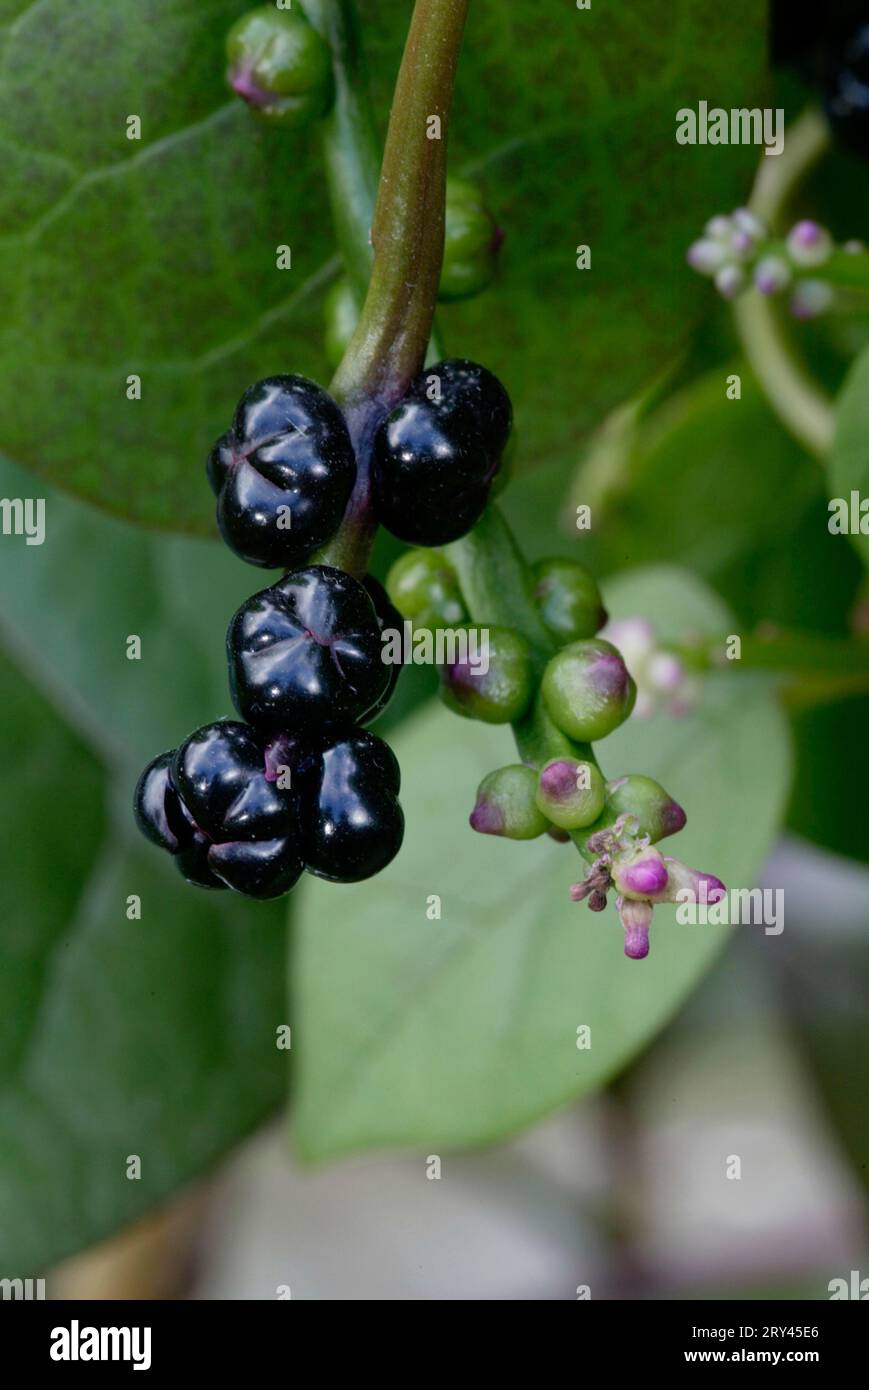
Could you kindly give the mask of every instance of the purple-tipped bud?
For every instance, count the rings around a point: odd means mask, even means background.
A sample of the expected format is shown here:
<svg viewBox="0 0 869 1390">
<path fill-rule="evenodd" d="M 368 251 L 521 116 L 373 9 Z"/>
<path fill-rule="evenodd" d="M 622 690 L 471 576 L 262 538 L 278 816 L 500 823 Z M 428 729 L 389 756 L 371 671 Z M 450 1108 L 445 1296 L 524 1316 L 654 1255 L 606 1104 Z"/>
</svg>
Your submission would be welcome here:
<svg viewBox="0 0 869 1390">
<path fill-rule="evenodd" d="M 806 321 L 816 318 L 828 310 L 835 299 L 834 289 L 826 282 L 814 279 L 804 279 L 797 282 L 791 299 L 790 310 L 795 318 Z"/>
<path fill-rule="evenodd" d="M 668 872 L 663 856 L 650 845 L 621 855 L 614 860 L 611 871 L 612 877 L 618 892 L 625 897 L 641 899 L 648 899 L 665 891 L 668 885 Z"/>
<path fill-rule="evenodd" d="M 721 241 L 708 238 L 702 238 L 692 243 L 686 254 L 686 259 L 689 266 L 700 274 L 706 276 L 712 276 L 721 268 L 728 256 L 728 247 Z"/>
<path fill-rule="evenodd" d="M 641 774 L 630 774 L 607 782 L 607 799 L 602 816 L 586 842 L 588 850 L 596 854 L 612 848 L 613 835 L 619 840 L 634 834 L 653 844 L 682 830 L 686 823 L 686 812 L 657 781 Z"/>
<path fill-rule="evenodd" d="M 594 742 L 607 736 L 630 715 L 636 696 L 636 687 L 621 655 L 610 642 L 596 638 L 569 644 L 556 653 L 545 668 L 541 689 L 548 712 L 557 726 L 572 739 L 583 743 Z"/>
<path fill-rule="evenodd" d="M 228 71 L 227 78 L 230 85 L 237 95 L 243 99 L 248 105 L 258 108 L 264 108 L 270 105 L 273 100 L 272 94 L 266 91 L 255 80 L 251 66 L 242 66 Z"/>
<path fill-rule="evenodd" d="M 735 298 L 746 285 L 746 275 L 744 270 L 736 265 L 730 264 L 722 267 L 715 275 L 715 285 L 722 297 L 729 300 Z"/>
<path fill-rule="evenodd" d="M 598 768 L 593 763 L 564 757 L 550 760 L 540 772 L 536 795 L 536 804 L 541 814 L 555 825 L 565 830 L 579 829 L 595 821 L 603 809 L 606 794 L 604 780 Z"/>
<path fill-rule="evenodd" d="M 753 280 L 757 289 L 765 295 L 773 295 L 779 293 L 787 287 L 792 278 L 792 272 L 783 257 L 771 255 L 759 260 L 753 271 Z"/>
<path fill-rule="evenodd" d="M 648 894 L 653 901 L 661 902 L 694 901 L 706 904 L 717 902 L 726 895 L 726 887 L 720 879 L 713 875 L 692 869 L 681 861 L 668 856 L 664 861 L 667 873 L 667 884 L 660 892 Z"/>
<path fill-rule="evenodd" d="M 617 904 L 625 934 L 624 953 L 627 957 L 638 960 L 647 957 L 649 950 L 649 934 L 653 913 L 651 903 L 619 898 Z"/>
<path fill-rule="evenodd" d="M 733 229 L 733 224 L 728 216 L 720 214 L 714 216 L 705 223 L 704 231 L 706 236 L 718 240 L 729 240 Z"/>
<path fill-rule="evenodd" d="M 833 241 L 828 231 L 819 224 L 811 220 L 802 220 L 793 227 L 788 235 L 786 243 L 788 253 L 794 263 L 801 268 L 821 266 L 830 258 L 833 250 Z"/>
<path fill-rule="evenodd" d="M 533 839 L 543 834 L 548 828 L 547 818 L 536 807 L 537 775 L 534 769 L 521 764 L 514 764 L 496 770 L 483 779 L 478 789 L 476 803 L 469 817 L 470 826 L 479 833 L 521 840 Z"/>
<path fill-rule="evenodd" d="M 743 230 L 737 230 L 734 234 L 732 240 L 732 246 L 733 250 L 740 259 L 746 259 L 751 255 L 755 248 L 755 240 L 749 233 Z"/>
<path fill-rule="evenodd" d="M 331 103 L 333 92 L 332 64 L 329 46 L 299 10 L 277 10 L 274 5 L 260 5 L 241 16 L 229 30 L 226 39 L 228 63 L 227 79 L 232 89 L 264 120 L 294 127 L 324 114 Z"/>
<path fill-rule="evenodd" d="M 757 241 L 763 241 L 768 236 L 768 229 L 763 221 L 747 208 L 739 208 L 732 213 L 732 224 L 740 231 L 745 233 Z"/>
<path fill-rule="evenodd" d="M 469 817 L 469 825 L 478 833 L 494 835 L 503 835 L 504 819 L 503 811 L 496 804 L 481 798 L 476 803 Z"/>
</svg>

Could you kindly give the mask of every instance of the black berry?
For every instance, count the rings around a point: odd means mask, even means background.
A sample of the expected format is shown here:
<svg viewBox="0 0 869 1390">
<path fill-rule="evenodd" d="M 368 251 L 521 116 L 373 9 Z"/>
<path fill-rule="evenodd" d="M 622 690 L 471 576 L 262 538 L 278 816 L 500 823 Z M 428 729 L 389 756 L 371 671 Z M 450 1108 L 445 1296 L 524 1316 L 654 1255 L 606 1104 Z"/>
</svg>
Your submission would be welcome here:
<svg viewBox="0 0 869 1390">
<path fill-rule="evenodd" d="M 403 620 L 401 614 L 392 603 L 383 585 L 373 575 L 367 575 L 362 582 L 373 603 L 381 636 L 381 653 L 383 653 L 383 632 L 403 632 Z M 360 718 L 359 723 L 370 724 L 386 709 L 394 693 L 402 668 L 400 662 L 387 663 L 388 681 L 383 693 L 371 708 Z"/>
<path fill-rule="evenodd" d="M 158 756 L 146 767 L 138 781 L 134 795 L 134 815 L 140 830 L 150 840 L 173 855 L 181 873 L 189 882 L 204 888 L 223 889 L 227 886 L 208 867 L 208 853 L 211 842 L 198 828 L 175 788 L 171 774 L 174 750 Z"/>
<path fill-rule="evenodd" d="M 216 443 L 207 463 L 208 478 L 217 497 L 217 520 L 221 535 L 233 551 L 246 561 L 266 568 L 287 567 L 300 563 L 312 550 L 325 543 L 339 527 L 357 475 L 355 457 L 345 421 L 335 401 L 318 385 L 300 376 L 286 375 L 267 378 L 248 389 L 239 401 L 231 429 Z"/>
<path fill-rule="evenodd" d="M 383 869 L 397 854 L 403 839 L 404 817 L 397 799 L 400 786 L 398 761 L 386 743 L 367 731 L 350 728 L 328 735 L 314 754 L 304 775 L 303 847 L 308 870 L 321 878 L 347 883 L 369 878 Z"/>
<path fill-rule="evenodd" d="M 509 397 L 497 379 L 483 367 L 462 359 L 449 359 L 423 371 L 414 381 L 407 395 L 382 422 L 375 437 L 373 474 L 379 519 L 396 537 L 414 545 L 443 545 L 466 534 L 482 514 L 510 432 L 512 413 Z"/>
<path fill-rule="evenodd" d="M 253 596 L 238 610 L 229 627 L 227 639 L 231 695 L 241 717 L 260 728 L 274 732 L 360 719 L 375 708 L 386 692 L 392 675 L 381 655 L 380 624 L 370 595 L 355 578 L 333 567 L 318 565 L 296 570 L 271 587 Z"/>
<path fill-rule="evenodd" d="M 248 726 L 234 721 L 218 721 L 195 732 L 172 754 L 164 754 L 149 765 L 137 784 L 134 804 L 137 821 L 146 836 L 172 853 L 183 876 L 200 887 L 230 888 L 256 898 L 278 897 L 293 887 L 304 867 L 299 850 L 299 796 L 293 784 L 293 765 L 302 766 L 301 747 L 283 739 L 277 756 Z"/>
</svg>

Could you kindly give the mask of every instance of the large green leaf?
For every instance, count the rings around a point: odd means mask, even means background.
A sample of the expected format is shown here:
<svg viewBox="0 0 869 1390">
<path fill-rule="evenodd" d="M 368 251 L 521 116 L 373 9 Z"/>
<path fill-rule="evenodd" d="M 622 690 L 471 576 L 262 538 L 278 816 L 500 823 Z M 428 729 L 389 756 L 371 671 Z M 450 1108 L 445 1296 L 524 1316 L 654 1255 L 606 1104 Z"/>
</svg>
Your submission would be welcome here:
<svg viewBox="0 0 869 1390">
<path fill-rule="evenodd" d="M 852 493 L 856 492 L 859 501 L 869 497 L 869 346 L 860 354 L 850 371 L 837 401 L 835 437 L 830 460 L 830 492 L 832 497 L 842 499 L 848 504 L 849 516 Z M 865 564 L 869 563 L 869 530 L 851 532 L 851 540 L 859 552 Z M 862 520 L 869 529 L 869 519 L 864 515 Z M 843 537 L 836 536 L 838 543 L 843 543 Z"/>
<path fill-rule="evenodd" d="M 321 294 L 336 268 L 317 134 L 263 130 L 225 90 L 222 39 L 242 0 L 43 0 L 3 6 L 4 65 L 0 79 L 0 147 L 4 160 L 0 231 L 4 323 L 0 341 L 0 445 L 10 456 L 105 507 L 149 525 L 207 532 L 212 516 L 201 461 L 247 382 L 269 371 L 293 369 L 324 379 L 319 327 Z M 452 165 L 475 169 L 507 233 L 502 282 L 479 300 L 445 310 L 442 322 L 452 347 L 490 362 L 513 391 L 526 462 L 568 454 L 586 427 L 671 353 L 708 300 L 708 288 L 684 266 L 684 249 L 708 214 L 742 199 L 758 152 L 752 147 L 677 146 L 675 111 L 713 92 L 727 106 L 753 105 L 761 83 L 765 45 L 763 0 L 737 0 L 719 11 L 700 0 L 677 0 L 664 11 L 650 0 L 615 7 L 523 6 L 475 0 L 462 59 L 451 145 Z M 364 0 L 361 9 L 378 113 L 385 119 L 406 25 L 407 10 L 385 0 Z M 575 246 L 592 246 L 592 270 L 575 269 Z M 292 246 L 292 271 L 276 270 L 276 246 Z M 126 399 L 126 377 L 142 375 L 142 400 Z M 129 115 L 142 117 L 142 141 L 126 139 Z"/>
<path fill-rule="evenodd" d="M 163 854 L 138 839 L 132 825 L 131 796 L 137 766 L 208 718 L 228 711 L 222 634 L 234 591 L 250 587 L 250 571 L 203 542 L 153 537 L 49 493 L 44 545 L 31 547 L 11 535 L 0 546 L 1 615 L 0 652 L 0 762 L 0 880 L 4 886 L 0 958 L 0 1275 L 23 1275 L 91 1242 L 131 1219 L 211 1165 L 279 1105 L 285 1089 L 284 1055 L 275 1046 L 275 1027 L 284 1020 L 285 910 L 188 888 Z M 0 489 L 8 496 L 26 495 L 26 477 L 8 465 L 0 471 Z M 131 631 L 143 636 L 143 660 L 127 662 L 124 642 Z M 130 1153 L 142 1157 L 141 1179 L 127 1179 L 125 1161 Z M 142 897 L 142 921 L 126 920 L 129 894 Z M 109 798 L 112 831 L 104 829 L 103 797 Z"/>
<path fill-rule="evenodd" d="M 402 797 L 408 824 L 405 846 L 395 863 L 376 881 L 346 889 L 316 883 L 306 888 L 296 915 L 291 1015 L 296 1028 L 296 1139 L 304 1154 L 318 1159 L 369 1146 L 415 1144 L 427 1150 L 492 1141 L 606 1082 L 668 1019 L 719 950 L 727 928 L 676 926 L 672 909 L 656 910 L 651 957 L 641 963 L 626 960 L 615 910 L 596 916 L 570 904 L 567 888 L 582 872 L 575 852 L 545 839 L 526 846 L 473 835 L 466 823 L 478 780 L 492 767 L 515 758 L 507 732 L 465 722 L 436 707 L 416 715 L 394 742 L 404 773 Z M 720 874 L 732 887 L 750 885 L 775 832 L 787 792 L 789 757 L 785 726 L 766 682 L 728 672 L 709 679 L 700 711 L 687 720 L 631 721 L 600 747 L 607 774 L 643 770 L 659 778 L 687 809 L 690 822 L 671 849 L 689 862 Z M 616 615 L 648 614 L 664 637 L 729 631 L 726 610 L 685 572 L 663 569 L 638 572 L 609 585 L 606 603 Z M 575 1033 L 583 1023 L 591 1027 L 592 1048 L 578 1051 Z M 436 893 L 442 901 L 442 920 L 428 920 L 427 902 Z"/>
<path fill-rule="evenodd" d="M 0 1078 L 0 1269 L 23 1276 L 90 1244 L 138 1216 L 215 1163 L 278 1106 L 285 1087 L 285 1054 L 276 1047 L 276 1029 L 286 1020 L 282 994 L 283 926 L 280 908 L 196 892 L 146 846 L 128 846 L 123 835 L 106 843 L 90 873 L 70 875 L 66 892 L 79 898 L 73 910 L 52 915 L 50 941 L 33 940 L 30 984 L 19 992 L 5 970 L 0 993 L 9 1049 Z M 31 847 L 28 895 L 55 872 L 54 858 L 70 838 L 65 811 L 60 828 L 46 827 L 44 805 L 34 797 L 31 821 L 24 830 Z M 142 921 L 126 920 L 126 898 L 135 892 L 142 898 Z M 127 1158 L 141 1158 L 141 1176 L 127 1176 Z M 9 928 L 4 921 L 0 936 L 5 948 Z"/>
<path fill-rule="evenodd" d="M 60 710 L 110 762 L 138 764 L 178 742 L 200 724 L 233 712 L 226 683 L 225 631 L 234 609 L 256 588 L 268 582 L 265 576 L 236 560 L 225 548 L 202 540 L 152 534 L 98 512 L 51 489 L 46 499 L 46 533 L 43 545 L 28 547 L 22 538 L 8 538 L 0 548 L 0 591 L 6 596 L 0 614 L 0 638 Z M 26 496 L 33 483 L 22 470 L 0 460 L 0 494 L 15 497 Z M 141 637 L 141 660 L 127 660 L 127 637 Z"/>
</svg>

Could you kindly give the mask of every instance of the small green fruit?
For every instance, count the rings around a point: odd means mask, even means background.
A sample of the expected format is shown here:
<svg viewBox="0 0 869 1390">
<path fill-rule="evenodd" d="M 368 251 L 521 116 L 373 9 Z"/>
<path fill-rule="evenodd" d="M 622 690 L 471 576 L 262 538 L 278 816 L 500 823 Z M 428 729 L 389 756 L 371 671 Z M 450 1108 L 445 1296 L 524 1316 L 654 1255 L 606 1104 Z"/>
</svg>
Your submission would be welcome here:
<svg viewBox="0 0 869 1390">
<path fill-rule="evenodd" d="M 606 803 L 597 822 L 589 828 L 589 835 L 608 828 L 623 814 L 635 817 L 637 824 L 636 833 L 654 843 L 681 830 L 687 822 L 685 812 L 657 781 L 644 775 L 631 774 L 608 782 Z"/>
<path fill-rule="evenodd" d="M 446 187 L 444 255 L 439 290 L 439 299 L 446 301 L 460 300 L 474 295 L 486 288 L 494 277 L 502 235 L 475 185 L 467 180 L 448 177 Z"/>
<path fill-rule="evenodd" d="M 561 645 L 593 637 L 607 621 L 607 615 L 596 580 L 582 565 L 569 559 L 551 558 L 539 561 L 533 566 L 534 584 L 534 596 L 546 627 Z"/>
<path fill-rule="evenodd" d="M 359 305 L 350 281 L 345 277 L 341 277 L 331 287 L 325 298 L 324 305 L 324 346 L 330 366 L 334 369 L 340 364 L 356 328 L 360 313 Z"/>
<path fill-rule="evenodd" d="M 573 830 L 585 827 L 597 819 L 603 807 L 606 793 L 603 776 L 595 764 L 567 757 L 558 757 L 547 762 L 540 772 L 536 797 L 537 807 L 546 818 L 562 829 Z"/>
<path fill-rule="evenodd" d="M 386 578 L 386 589 L 391 601 L 403 616 L 411 621 L 414 627 L 431 629 L 454 626 L 466 622 L 467 616 L 456 573 L 441 551 L 433 548 L 407 550 L 392 566 Z"/>
<path fill-rule="evenodd" d="M 476 803 L 470 817 L 470 825 L 479 833 L 495 835 L 517 840 L 529 840 L 539 837 L 547 831 L 549 823 L 536 804 L 538 775 L 533 768 L 515 763 L 496 770 L 485 777 L 478 788 Z"/>
<path fill-rule="evenodd" d="M 602 639 L 590 639 L 571 643 L 553 656 L 545 668 L 541 689 L 548 712 L 558 727 L 573 740 L 593 743 L 609 735 L 629 716 L 636 698 L 636 686 L 616 648 Z"/>
<path fill-rule="evenodd" d="M 328 46 L 299 9 L 279 10 L 271 3 L 249 10 L 234 24 L 227 34 L 226 48 L 229 65 L 227 80 L 232 88 L 263 120 L 276 124 L 297 126 L 324 115 L 331 105 L 333 93 L 332 59 Z"/>
<path fill-rule="evenodd" d="M 530 702 L 533 689 L 532 663 L 530 647 L 519 633 L 504 627 L 467 627 L 465 631 L 477 633 L 476 653 L 469 649 L 468 659 L 449 662 L 442 669 L 441 697 L 446 705 L 456 713 L 492 724 L 511 723 L 520 718 Z M 480 660 L 470 660 L 475 654 Z"/>
</svg>

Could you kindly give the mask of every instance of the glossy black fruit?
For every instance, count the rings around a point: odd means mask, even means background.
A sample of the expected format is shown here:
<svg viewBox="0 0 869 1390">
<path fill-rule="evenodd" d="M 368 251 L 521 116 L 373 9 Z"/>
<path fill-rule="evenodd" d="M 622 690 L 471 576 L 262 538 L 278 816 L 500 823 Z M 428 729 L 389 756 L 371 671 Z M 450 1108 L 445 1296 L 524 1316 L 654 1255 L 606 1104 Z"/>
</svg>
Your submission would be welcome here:
<svg viewBox="0 0 869 1390">
<path fill-rule="evenodd" d="M 301 766 L 303 750 L 284 739 L 277 758 L 246 724 L 220 720 L 197 731 L 173 753 L 162 754 L 147 767 L 136 788 L 134 807 L 137 821 L 147 837 L 173 855 L 183 876 L 200 887 L 231 888 L 258 899 L 280 896 L 294 886 L 304 867 L 299 851 L 298 793 L 292 783 L 294 766 Z"/>
<path fill-rule="evenodd" d="M 181 873 L 190 882 L 204 888 L 224 889 L 226 885 L 208 867 L 208 852 L 211 842 L 197 826 L 178 793 L 171 776 L 171 766 L 175 755 L 173 750 L 155 757 L 141 774 L 134 793 L 134 815 L 140 830 L 152 842 L 172 854 Z"/>
<path fill-rule="evenodd" d="M 342 413 L 327 392 L 302 376 L 285 375 L 267 378 L 248 389 L 239 402 L 231 428 L 216 444 L 207 462 L 208 478 L 217 497 L 217 520 L 221 535 L 233 551 L 248 562 L 267 568 L 295 566 L 332 536 L 340 524 L 356 478 L 355 455 Z"/>
<path fill-rule="evenodd" d="M 355 578 L 333 567 L 316 565 L 294 571 L 276 584 L 247 600 L 233 617 L 227 636 L 230 688 L 235 706 L 244 719 L 264 730 L 277 732 L 359 719 L 375 708 L 390 684 L 390 667 L 382 661 L 380 627 L 372 598 Z"/>
<path fill-rule="evenodd" d="M 443 545 L 464 535 L 481 517 L 511 429 L 512 413 L 509 397 L 497 379 L 486 369 L 463 359 L 451 359 L 424 370 L 415 380 L 408 393 L 379 426 L 374 443 L 373 472 L 378 518 L 398 538 L 417 545 Z"/>
<path fill-rule="evenodd" d="M 384 655 L 383 638 L 384 632 L 402 634 L 404 618 L 392 603 L 383 585 L 372 575 L 367 575 L 362 582 L 373 603 L 381 636 L 381 655 Z M 371 723 L 385 710 L 392 698 L 402 670 L 402 663 L 390 661 L 387 665 L 388 681 L 383 693 L 375 703 L 358 722 L 366 725 Z"/>
<path fill-rule="evenodd" d="M 304 775 L 303 849 L 309 872 L 332 881 L 348 883 L 368 878 L 382 870 L 397 854 L 403 839 L 404 817 L 397 799 L 400 785 L 400 773 L 397 761 L 389 746 L 370 732 L 352 728 L 333 732 L 322 741 Z"/>
</svg>

